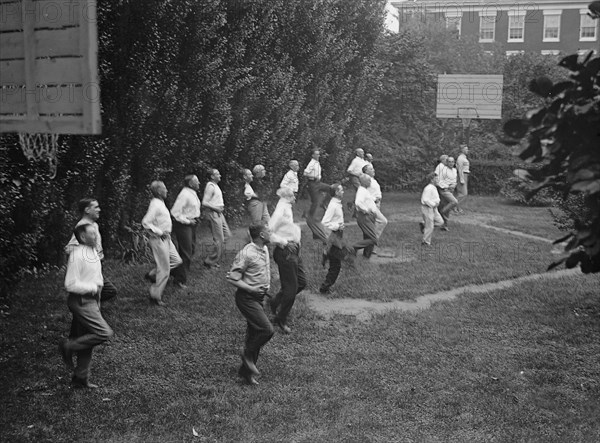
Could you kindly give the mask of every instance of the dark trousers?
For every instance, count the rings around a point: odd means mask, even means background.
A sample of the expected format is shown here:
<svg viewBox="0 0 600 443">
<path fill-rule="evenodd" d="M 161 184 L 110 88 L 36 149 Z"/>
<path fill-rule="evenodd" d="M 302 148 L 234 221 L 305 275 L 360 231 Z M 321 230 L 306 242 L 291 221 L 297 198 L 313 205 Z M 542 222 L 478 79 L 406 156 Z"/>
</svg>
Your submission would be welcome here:
<svg viewBox="0 0 600 443">
<path fill-rule="evenodd" d="M 307 184 L 311 203 L 308 214 L 309 217 L 314 217 L 317 209 L 323 201 L 323 197 L 322 193 L 329 193 L 330 185 L 314 180 L 309 180 L 308 185 Z"/>
<path fill-rule="evenodd" d="M 235 295 L 235 301 L 238 308 L 247 321 L 247 325 L 244 354 L 255 363 L 257 362 L 260 350 L 274 335 L 274 329 L 265 312 L 263 306 L 263 297 L 254 295 L 238 288 Z M 244 376 L 248 376 L 252 374 L 243 363 L 239 370 L 239 375 Z"/>
<path fill-rule="evenodd" d="M 187 225 L 174 221 L 173 224 L 173 232 L 172 239 L 182 260 L 182 265 L 179 266 L 171 271 L 171 274 L 174 278 L 175 283 L 181 283 L 185 284 L 187 281 L 187 275 L 190 269 L 191 261 L 195 251 L 196 235 L 196 225 Z"/>
<path fill-rule="evenodd" d="M 329 269 L 324 281 L 320 289 L 326 291 L 335 283 L 339 275 L 341 268 L 341 264 L 344 257 L 344 250 L 337 246 L 343 244 L 343 231 L 334 231 L 330 234 L 333 238 L 329 240 L 331 244 L 328 251 L 327 256 L 329 263 Z"/>
<path fill-rule="evenodd" d="M 84 295 L 69 293 L 68 298 L 68 306 L 73 315 L 73 320 L 71 326 L 71 333 L 65 345 L 67 349 L 77 354 L 77 365 L 74 370 L 74 375 L 81 379 L 87 379 L 89 375 L 89 369 L 92 357 L 92 352 L 94 347 L 110 339 L 113 335 L 113 331 L 103 318 L 100 312 L 100 304 L 96 296 L 90 294 Z"/>
<path fill-rule="evenodd" d="M 328 237 L 324 227 L 321 222 L 317 221 L 314 217 L 309 215 L 306 219 L 306 222 L 313 235 L 313 239 L 321 241 L 325 245 L 327 242 Z"/>
<path fill-rule="evenodd" d="M 278 266 L 280 276 L 281 288 L 280 290 L 271 301 L 272 308 L 278 309 L 274 322 L 278 324 L 286 324 L 288 316 L 294 304 L 296 295 L 305 288 L 307 283 L 306 276 L 299 249 L 296 254 L 285 248 L 275 247 L 273 257 Z"/>
<path fill-rule="evenodd" d="M 105 278 L 104 279 L 104 284 L 103 288 L 101 292 L 101 302 L 105 302 L 117 296 L 117 290 L 113 283 Z"/>
<path fill-rule="evenodd" d="M 372 255 L 374 248 L 377 244 L 377 236 L 375 230 L 375 215 L 370 214 L 366 214 L 360 211 L 357 211 L 357 223 L 363 233 L 363 240 L 358 242 L 353 246 L 355 250 L 363 249 L 363 256 L 368 258 Z"/>
</svg>

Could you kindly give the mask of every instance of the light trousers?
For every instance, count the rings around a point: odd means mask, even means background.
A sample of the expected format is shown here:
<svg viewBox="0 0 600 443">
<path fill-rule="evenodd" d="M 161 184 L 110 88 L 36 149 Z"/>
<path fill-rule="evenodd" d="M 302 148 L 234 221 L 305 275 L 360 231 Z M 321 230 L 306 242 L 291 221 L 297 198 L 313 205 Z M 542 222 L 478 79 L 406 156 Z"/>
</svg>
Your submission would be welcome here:
<svg viewBox="0 0 600 443">
<path fill-rule="evenodd" d="M 431 244 L 432 237 L 434 226 L 441 226 L 444 224 L 444 220 L 440 214 L 437 208 L 432 208 L 422 204 L 421 209 L 423 218 L 425 226 L 424 227 L 423 237 L 422 241 L 427 244 Z"/>
<path fill-rule="evenodd" d="M 149 290 L 151 298 L 155 300 L 161 300 L 170 275 L 171 270 L 182 264 L 182 260 L 169 236 L 164 240 L 159 237 L 153 236 L 149 238 L 149 243 L 155 260 L 156 266 L 154 270 L 150 271 L 150 275 L 155 277 L 155 283 L 152 284 Z"/>
</svg>

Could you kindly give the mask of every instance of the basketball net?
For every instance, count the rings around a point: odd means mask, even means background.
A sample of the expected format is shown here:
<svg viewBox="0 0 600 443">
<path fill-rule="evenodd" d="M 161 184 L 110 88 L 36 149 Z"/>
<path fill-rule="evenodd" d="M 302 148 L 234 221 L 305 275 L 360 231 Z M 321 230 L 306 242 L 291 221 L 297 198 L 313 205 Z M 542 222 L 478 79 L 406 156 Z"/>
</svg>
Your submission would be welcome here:
<svg viewBox="0 0 600 443">
<path fill-rule="evenodd" d="M 19 133 L 19 142 L 24 154 L 28 160 L 33 161 L 47 160 L 48 162 L 50 173 L 50 178 L 54 179 L 57 172 L 57 156 L 58 138 L 59 134 L 22 133 Z"/>
</svg>

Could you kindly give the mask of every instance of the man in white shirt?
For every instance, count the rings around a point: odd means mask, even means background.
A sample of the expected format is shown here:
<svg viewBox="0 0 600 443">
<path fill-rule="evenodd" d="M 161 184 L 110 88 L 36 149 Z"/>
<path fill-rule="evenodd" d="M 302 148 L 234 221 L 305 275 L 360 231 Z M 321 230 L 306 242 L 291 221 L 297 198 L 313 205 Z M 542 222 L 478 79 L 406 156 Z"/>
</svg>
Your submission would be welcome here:
<svg viewBox="0 0 600 443">
<path fill-rule="evenodd" d="M 424 221 L 419 223 L 422 235 L 422 244 L 427 246 L 431 245 L 432 234 L 435 226 L 443 226 L 444 222 L 437 208 L 440 202 L 440 199 L 436 185 L 437 177 L 435 173 L 430 173 L 427 177 L 428 184 L 425 187 L 422 193 L 421 200 L 421 209 L 423 220 Z"/>
<path fill-rule="evenodd" d="M 447 224 L 450 216 L 450 211 L 459 203 L 453 194 L 457 183 L 457 172 L 454 166 L 455 162 L 453 157 L 448 157 L 446 161 L 446 165 L 441 168 L 436 180 L 438 180 L 437 184 L 440 196 L 444 203 L 441 210 L 439 211 L 445 222 L 442 229 L 446 231 L 448 230 Z"/>
<path fill-rule="evenodd" d="M 173 225 L 173 241 L 182 260 L 183 264 L 173 270 L 174 283 L 181 288 L 186 288 L 187 279 L 187 275 L 190 269 L 192 257 L 194 255 L 196 242 L 196 229 L 200 214 L 201 205 L 197 193 L 199 189 L 199 178 L 195 175 L 187 175 L 184 179 L 184 185 L 171 209 L 171 214 L 174 220 Z"/>
<path fill-rule="evenodd" d="M 298 172 L 299 168 L 299 164 L 297 160 L 291 160 L 289 163 L 289 169 L 284 176 L 280 184 L 280 188 L 288 188 L 292 189 L 295 194 L 298 195 L 299 185 Z"/>
<path fill-rule="evenodd" d="M 202 206 L 205 208 L 213 238 L 215 249 L 204 261 L 204 265 L 209 268 L 219 268 L 224 253 L 225 243 L 227 239 L 231 237 L 231 232 L 223 214 L 224 210 L 224 203 L 222 191 L 218 185 L 221 179 L 220 172 L 216 169 L 212 169 L 210 173 L 210 180 L 206 185 L 202 202 Z"/>
<path fill-rule="evenodd" d="M 273 257 L 278 266 L 281 286 L 280 290 L 270 301 L 270 308 L 275 317 L 273 322 L 286 334 L 292 333 L 288 323 L 288 317 L 294 304 L 296 295 L 304 289 L 307 283 L 307 278 L 300 253 L 301 229 L 293 220 L 292 206 L 295 201 L 294 192 L 289 188 L 281 188 L 276 192 L 280 198 L 269 222 L 269 227 L 271 231 L 270 242 L 276 246 L 273 252 Z"/>
<path fill-rule="evenodd" d="M 356 193 L 355 203 L 357 223 L 363 233 L 363 239 L 353 245 L 355 252 L 363 248 L 363 256 L 368 259 L 372 254 L 378 238 L 375 225 L 378 210 L 372 197 L 368 190 L 371 183 L 371 177 L 363 173 L 359 178 L 360 185 Z"/>
<path fill-rule="evenodd" d="M 253 177 L 253 183 L 252 188 L 254 192 L 254 195 L 248 203 L 248 209 L 251 216 L 252 224 L 260 223 L 267 224 L 270 218 L 268 210 L 268 203 L 269 191 L 268 187 L 264 181 L 264 177 L 266 176 L 266 170 L 264 166 L 259 164 L 260 165 L 255 165 L 252 171 Z"/>
<path fill-rule="evenodd" d="M 308 216 L 314 218 L 316 211 L 322 200 L 321 192 L 329 192 L 329 185 L 321 182 L 322 174 L 321 166 L 319 161 L 320 157 L 320 150 L 316 149 L 312 151 L 312 156 L 311 160 L 305 169 L 303 175 L 308 181 L 308 187 L 311 204 L 309 209 Z"/>
<path fill-rule="evenodd" d="M 468 145 L 461 145 L 461 151 L 456 161 L 457 170 L 458 174 L 458 182 L 456 188 L 457 198 L 459 205 L 465 201 L 468 195 L 468 180 L 470 172 L 470 163 L 467 157 L 469 150 Z M 457 206 L 458 212 L 463 212 L 463 210 Z"/>
<path fill-rule="evenodd" d="M 149 243 L 155 260 L 156 266 L 148 275 L 154 281 L 149 290 L 151 302 L 159 306 L 163 306 L 167 305 L 162 301 L 162 296 L 170 275 L 171 270 L 182 264 L 182 260 L 179 255 L 171 239 L 172 223 L 170 214 L 164 202 L 167 196 L 167 190 L 165 184 L 161 181 L 153 181 L 150 187 L 153 197 L 149 205 L 147 212 L 142 220 L 142 225 L 147 231 L 149 235 Z"/>
<path fill-rule="evenodd" d="M 97 220 L 99 219 L 101 210 L 97 200 L 92 198 L 83 198 L 78 203 L 78 210 L 81 215 L 81 219 L 77 222 L 76 226 L 89 223 L 96 232 L 96 242 L 95 247 L 101 261 L 104 257 L 101 237 Z M 117 289 L 108 279 L 104 278 L 104 283 L 101 295 L 101 301 L 105 302 L 113 298 L 117 295 Z M 72 252 L 73 248 L 79 245 L 79 243 L 74 234 L 73 234 L 65 249 L 66 254 L 68 255 Z"/>
<path fill-rule="evenodd" d="M 72 247 L 69 257 L 65 279 L 65 288 L 68 293 L 68 306 L 73 315 L 70 337 L 60 343 L 59 347 L 63 360 L 69 369 L 73 371 L 72 383 L 75 388 L 97 388 L 98 386 L 89 382 L 89 369 L 94 347 L 110 339 L 114 333 L 101 314 L 100 307 L 100 296 L 104 283 L 101 267 L 101 261 L 96 248 L 96 229 L 90 224 L 77 224 L 74 234 L 79 244 Z M 73 362 L 73 354 L 77 354 L 77 367 Z"/>
<path fill-rule="evenodd" d="M 387 219 L 382 213 L 380 209 L 381 205 L 382 195 L 381 188 L 379 184 L 375 178 L 375 171 L 372 164 L 368 164 L 363 167 L 364 173 L 371 177 L 371 183 L 368 190 L 374 200 L 377 207 L 377 211 L 376 216 L 375 225 L 377 237 L 379 239 L 388 223 Z"/>
<path fill-rule="evenodd" d="M 348 250 L 343 241 L 344 220 L 342 200 L 344 192 L 343 186 L 339 183 L 331 185 L 330 193 L 332 197 L 322 220 L 324 227 L 330 231 L 327 246 L 326 256 L 329 263 L 329 269 L 324 281 L 320 288 L 320 293 L 325 293 L 329 292 L 330 288 L 336 281 L 340 273 L 342 260 L 346 258 Z"/>
<path fill-rule="evenodd" d="M 360 182 L 359 178 L 363 171 L 363 167 L 368 163 L 364 158 L 365 154 L 363 149 L 357 148 L 355 151 L 355 155 L 356 155 L 348 167 L 347 171 L 350 177 L 351 182 L 357 190 L 360 186 Z"/>
</svg>

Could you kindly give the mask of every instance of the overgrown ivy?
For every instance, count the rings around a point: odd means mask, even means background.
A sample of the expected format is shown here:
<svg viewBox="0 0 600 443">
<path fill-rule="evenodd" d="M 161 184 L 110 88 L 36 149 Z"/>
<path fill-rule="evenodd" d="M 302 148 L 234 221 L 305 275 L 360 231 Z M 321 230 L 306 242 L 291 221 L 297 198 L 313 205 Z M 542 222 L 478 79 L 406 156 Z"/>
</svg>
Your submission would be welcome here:
<svg viewBox="0 0 600 443">
<path fill-rule="evenodd" d="M 547 100 L 543 106 L 529 111 L 523 118 L 511 120 L 503 128 L 515 143 L 527 135 L 527 142 L 519 156 L 524 160 L 542 165 L 540 169 L 529 172 L 528 176 L 534 183 L 532 193 L 548 187 L 560 190 L 563 200 L 579 200 L 583 202 L 582 211 L 571 212 L 573 231 L 556 242 L 566 242 L 564 257 L 551 265 L 550 269 L 565 263 L 567 269 L 579 266 L 584 273 L 600 272 L 600 58 L 591 51 L 583 58 L 577 54 L 570 55 L 560 60 L 559 65 L 570 72 L 569 80 L 556 83 L 543 75 L 530 82 L 530 90 Z M 600 0 L 590 4 L 591 15 L 596 19 L 600 18 Z"/>
</svg>

